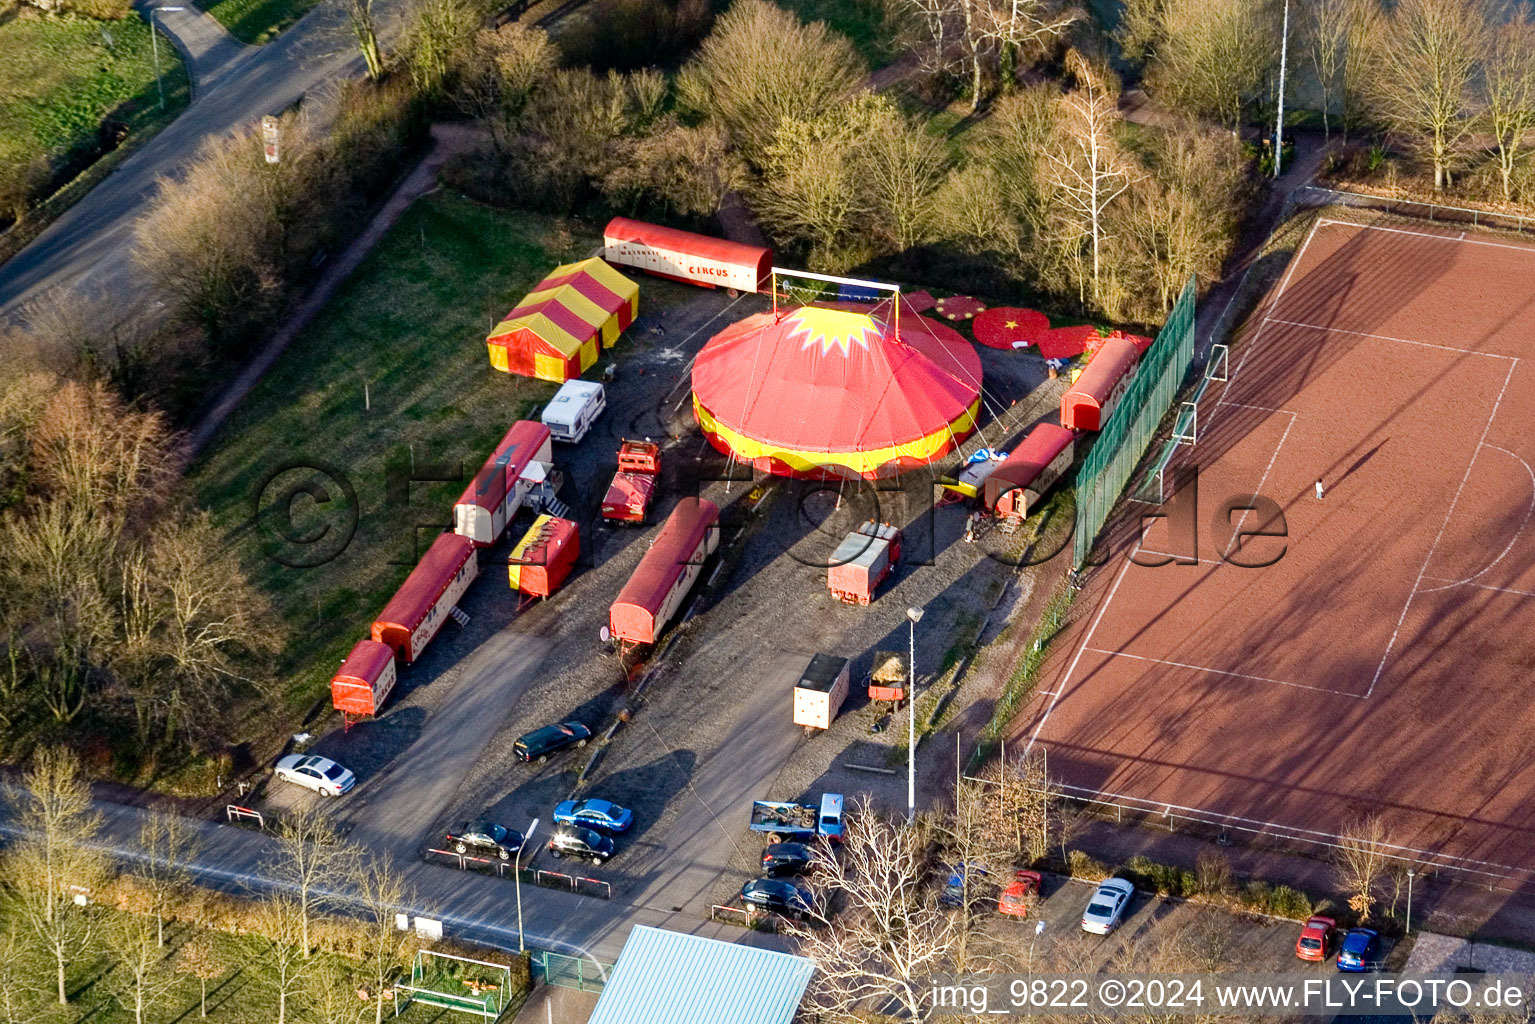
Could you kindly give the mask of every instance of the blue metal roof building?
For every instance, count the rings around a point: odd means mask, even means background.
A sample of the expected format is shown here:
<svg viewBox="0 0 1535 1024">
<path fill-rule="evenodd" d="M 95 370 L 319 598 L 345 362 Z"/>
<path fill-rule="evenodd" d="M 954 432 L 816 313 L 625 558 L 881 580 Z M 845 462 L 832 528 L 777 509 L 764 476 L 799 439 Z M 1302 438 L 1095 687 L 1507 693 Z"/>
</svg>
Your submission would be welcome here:
<svg viewBox="0 0 1535 1024">
<path fill-rule="evenodd" d="M 589 1024 L 791 1024 L 813 970 L 813 963 L 804 957 L 641 925 L 633 927 L 608 978 Z"/>
</svg>

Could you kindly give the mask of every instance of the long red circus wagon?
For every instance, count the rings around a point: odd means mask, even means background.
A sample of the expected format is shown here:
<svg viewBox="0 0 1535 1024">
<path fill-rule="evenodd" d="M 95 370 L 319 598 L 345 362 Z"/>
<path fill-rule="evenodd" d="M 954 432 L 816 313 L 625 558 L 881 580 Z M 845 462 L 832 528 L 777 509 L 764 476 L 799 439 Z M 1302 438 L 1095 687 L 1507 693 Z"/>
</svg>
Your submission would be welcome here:
<svg viewBox="0 0 1535 1024">
<path fill-rule="evenodd" d="M 1064 476 L 1073 463 L 1075 432 L 1051 423 L 1040 423 L 1009 454 L 984 482 L 983 493 L 985 508 L 1000 517 L 1026 518 L 1029 513 L 1029 502 L 1039 498 Z"/>
<path fill-rule="evenodd" d="M 609 263 L 635 267 L 657 276 L 708 287 L 721 287 L 747 292 L 761 292 L 771 274 L 772 250 L 615 216 L 604 229 L 604 259 Z"/>
<path fill-rule="evenodd" d="M 1139 348 L 1126 337 L 1110 337 L 1105 339 L 1075 383 L 1062 396 L 1061 425 L 1069 430 L 1100 431 L 1133 379 L 1139 356 Z"/>
<path fill-rule="evenodd" d="M 437 538 L 372 625 L 371 639 L 389 646 L 408 664 L 414 663 L 440 629 L 478 572 L 476 548 L 472 541 L 455 533 L 442 533 Z"/>
<path fill-rule="evenodd" d="M 610 608 L 609 628 L 612 638 L 625 648 L 643 644 L 653 644 L 701 574 L 703 563 L 717 549 L 719 538 L 719 507 L 706 499 L 685 498 L 680 501 Z"/>
<path fill-rule="evenodd" d="M 545 478 L 545 469 L 553 459 L 550 430 L 541 423 L 523 420 L 515 422 L 454 505 L 454 532 L 471 540 L 478 547 L 490 546 L 498 540 L 534 486 Z"/>
</svg>

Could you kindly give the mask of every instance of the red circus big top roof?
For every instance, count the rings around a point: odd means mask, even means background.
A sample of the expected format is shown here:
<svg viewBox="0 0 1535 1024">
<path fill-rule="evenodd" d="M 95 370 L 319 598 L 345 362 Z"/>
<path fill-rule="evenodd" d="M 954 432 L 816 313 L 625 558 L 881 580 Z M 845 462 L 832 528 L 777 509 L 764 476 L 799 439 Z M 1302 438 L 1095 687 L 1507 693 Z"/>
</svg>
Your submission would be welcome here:
<svg viewBox="0 0 1535 1024">
<path fill-rule="evenodd" d="M 938 457 L 973 428 L 982 376 L 979 355 L 956 331 L 903 309 L 896 338 L 887 304 L 870 313 L 865 306 L 833 308 L 805 307 L 747 317 L 717 334 L 697 356 L 692 375 L 696 408 L 712 441 L 745 459 L 788 452 L 791 470 L 798 455 L 808 463 L 844 466 L 866 476 L 882 474 L 898 461 L 900 470 Z"/>
</svg>

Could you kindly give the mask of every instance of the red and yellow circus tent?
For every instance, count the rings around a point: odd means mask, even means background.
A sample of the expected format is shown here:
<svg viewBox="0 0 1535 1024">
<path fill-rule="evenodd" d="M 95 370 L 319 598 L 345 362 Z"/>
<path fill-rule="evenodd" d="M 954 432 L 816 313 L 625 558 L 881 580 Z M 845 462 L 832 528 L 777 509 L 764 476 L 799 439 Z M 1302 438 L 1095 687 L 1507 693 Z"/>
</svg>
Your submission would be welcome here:
<svg viewBox="0 0 1535 1024">
<path fill-rule="evenodd" d="M 892 309 L 888 303 L 870 312 L 867 306 L 802 307 L 750 316 L 718 333 L 697 356 L 692 375 L 694 415 L 714 447 L 771 474 L 812 478 L 890 477 L 940 458 L 975 428 L 982 374 L 979 356 L 957 331 L 902 309 L 898 336 L 885 315 Z"/>
<path fill-rule="evenodd" d="M 638 311 L 638 286 L 598 257 L 557 267 L 504 318 L 486 338 L 491 365 L 499 370 L 557 382 L 576 377 L 594 364 L 601 349 L 613 347 L 620 333 L 632 323 Z"/>
</svg>

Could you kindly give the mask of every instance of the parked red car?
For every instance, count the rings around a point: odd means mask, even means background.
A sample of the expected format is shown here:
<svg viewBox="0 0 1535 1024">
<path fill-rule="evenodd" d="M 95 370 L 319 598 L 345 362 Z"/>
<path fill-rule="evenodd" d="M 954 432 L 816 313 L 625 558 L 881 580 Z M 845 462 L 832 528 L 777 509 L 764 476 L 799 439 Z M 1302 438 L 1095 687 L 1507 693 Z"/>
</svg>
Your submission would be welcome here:
<svg viewBox="0 0 1535 1024">
<path fill-rule="evenodd" d="M 1021 918 L 1026 918 L 1031 897 L 1036 895 L 1040 892 L 1042 877 L 1039 872 L 1031 870 L 1017 870 L 1014 876 L 1014 881 L 999 895 L 998 908 L 1000 913 Z"/>
<path fill-rule="evenodd" d="M 1296 954 L 1299 959 L 1310 961 L 1324 961 L 1338 933 L 1335 919 L 1319 915 L 1312 915 L 1306 922 L 1296 944 Z"/>
</svg>

